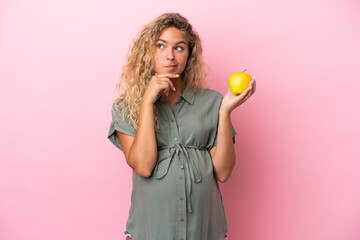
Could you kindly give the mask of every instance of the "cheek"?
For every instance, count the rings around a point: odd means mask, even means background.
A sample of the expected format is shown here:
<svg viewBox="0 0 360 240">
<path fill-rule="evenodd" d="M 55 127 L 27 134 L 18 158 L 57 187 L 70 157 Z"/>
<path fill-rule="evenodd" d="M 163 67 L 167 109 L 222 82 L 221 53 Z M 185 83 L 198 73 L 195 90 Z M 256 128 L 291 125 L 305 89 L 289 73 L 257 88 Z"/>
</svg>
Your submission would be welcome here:
<svg viewBox="0 0 360 240">
<path fill-rule="evenodd" d="M 155 56 L 154 54 L 153 61 L 153 67 L 155 68 L 159 66 L 160 62 L 160 58 L 158 54 L 156 54 Z"/>
<path fill-rule="evenodd" d="M 181 61 L 184 68 L 185 68 L 186 64 L 187 64 L 188 56 L 184 56 Z"/>
<path fill-rule="evenodd" d="M 186 63 L 188 59 L 189 54 L 182 54 L 179 56 L 180 58 L 181 63 L 186 64 Z"/>
</svg>

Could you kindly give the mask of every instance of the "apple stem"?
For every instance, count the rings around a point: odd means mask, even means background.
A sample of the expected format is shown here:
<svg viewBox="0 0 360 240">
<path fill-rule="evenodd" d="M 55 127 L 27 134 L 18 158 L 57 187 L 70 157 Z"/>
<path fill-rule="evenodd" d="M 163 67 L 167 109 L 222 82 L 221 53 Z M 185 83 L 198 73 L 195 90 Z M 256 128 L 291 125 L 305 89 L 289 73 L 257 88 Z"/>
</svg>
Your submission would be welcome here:
<svg viewBox="0 0 360 240">
<path fill-rule="evenodd" d="M 248 69 L 246 69 L 244 70 L 243 71 L 242 73 L 243 73 Z"/>
</svg>

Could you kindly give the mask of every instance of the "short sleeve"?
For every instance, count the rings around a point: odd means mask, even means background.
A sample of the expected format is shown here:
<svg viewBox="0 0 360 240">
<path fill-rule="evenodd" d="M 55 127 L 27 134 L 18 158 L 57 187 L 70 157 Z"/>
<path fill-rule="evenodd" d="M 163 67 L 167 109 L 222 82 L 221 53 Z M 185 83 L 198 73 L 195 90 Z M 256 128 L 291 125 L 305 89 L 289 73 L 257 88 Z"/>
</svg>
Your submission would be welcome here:
<svg viewBox="0 0 360 240">
<path fill-rule="evenodd" d="M 112 114 L 112 119 L 109 130 L 107 139 L 108 138 L 118 149 L 123 150 L 120 144 L 120 142 L 116 133 L 116 130 L 127 135 L 134 136 L 136 135 L 136 129 L 128 122 L 124 120 L 121 116 L 121 112 L 117 111 L 115 107 L 115 103 L 114 103 L 111 110 Z M 119 101 L 118 106 L 119 107 L 121 111 L 123 108 L 123 103 Z"/>
<path fill-rule="evenodd" d="M 208 101 L 211 102 L 211 115 L 213 119 L 216 119 L 216 123 L 214 124 L 213 133 L 211 137 L 210 136 L 209 146 L 208 148 L 210 149 L 215 146 L 216 146 L 217 142 L 217 138 L 219 123 L 219 110 L 222 102 L 223 96 L 219 92 L 214 90 L 213 92 L 212 90 L 213 98 L 212 96 L 213 101 Z M 231 122 L 232 134 L 233 140 L 233 144 L 235 144 L 235 135 L 237 134 Z"/>
<path fill-rule="evenodd" d="M 237 134 L 232 124 L 231 125 L 232 129 L 233 143 L 234 145 L 235 143 L 235 135 Z M 217 143 L 217 129 L 216 131 L 216 135 L 215 140 L 213 145 L 214 147 Z"/>
</svg>

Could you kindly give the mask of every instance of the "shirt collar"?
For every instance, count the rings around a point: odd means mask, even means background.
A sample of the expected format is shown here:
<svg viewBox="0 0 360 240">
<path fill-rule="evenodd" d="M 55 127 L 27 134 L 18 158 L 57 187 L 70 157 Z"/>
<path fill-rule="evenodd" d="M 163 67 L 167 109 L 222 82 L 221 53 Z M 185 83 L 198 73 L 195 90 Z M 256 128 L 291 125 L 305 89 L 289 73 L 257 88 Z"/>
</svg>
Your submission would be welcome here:
<svg viewBox="0 0 360 240">
<path fill-rule="evenodd" d="M 190 86 L 191 85 L 187 85 L 183 93 L 180 97 L 181 97 L 186 100 L 189 104 L 193 104 L 194 102 L 195 94 L 193 90 Z M 159 94 L 156 101 L 166 102 L 164 98 Z"/>
<path fill-rule="evenodd" d="M 182 95 L 180 96 L 183 97 L 189 104 L 193 104 L 194 102 L 195 94 L 193 90 L 190 85 L 187 85 Z"/>
</svg>

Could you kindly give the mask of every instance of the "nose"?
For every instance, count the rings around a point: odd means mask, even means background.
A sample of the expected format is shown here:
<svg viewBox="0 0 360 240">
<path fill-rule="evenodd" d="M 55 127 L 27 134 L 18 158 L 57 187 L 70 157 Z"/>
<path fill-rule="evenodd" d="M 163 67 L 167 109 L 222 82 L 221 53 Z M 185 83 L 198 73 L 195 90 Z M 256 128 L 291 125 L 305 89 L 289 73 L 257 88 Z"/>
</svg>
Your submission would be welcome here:
<svg viewBox="0 0 360 240">
<path fill-rule="evenodd" d="M 169 60 L 174 60 L 174 53 L 172 48 L 169 48 L 166 54 L 166 58 Z"/>
</svg>

